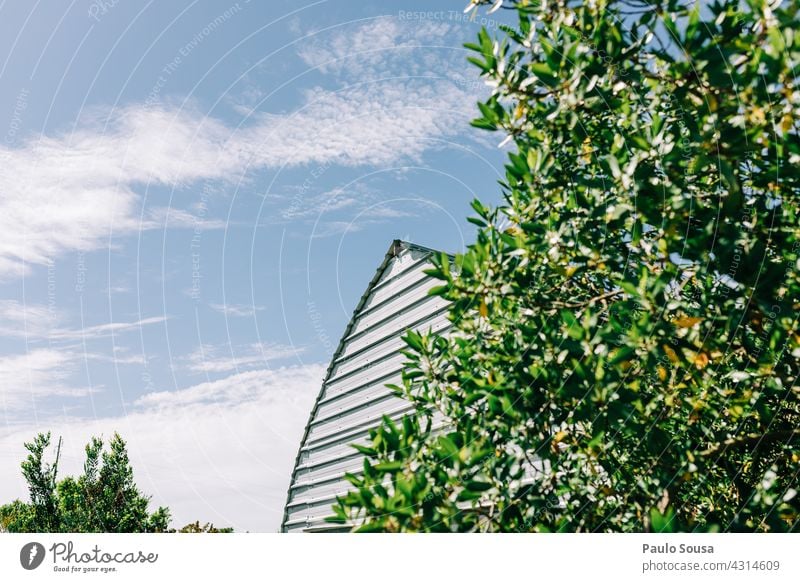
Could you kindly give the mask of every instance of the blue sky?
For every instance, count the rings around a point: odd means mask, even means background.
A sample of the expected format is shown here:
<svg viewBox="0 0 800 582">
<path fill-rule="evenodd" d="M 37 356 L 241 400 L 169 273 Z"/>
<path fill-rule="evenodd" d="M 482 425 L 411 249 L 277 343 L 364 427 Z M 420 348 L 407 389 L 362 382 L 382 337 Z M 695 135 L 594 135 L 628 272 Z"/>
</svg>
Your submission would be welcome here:
<svg viewBox="0 0 800 582">
<path fill-rule="evenodd" d="M 476 101 L 487 93 L 461 44 L 474 40 L 481 24 L 462 15 L 465 2 L 172 2 L 52 1 L 0 4 L 0 358 L 0 502 L 27 495 L 18 471 L 25 440 L 46 429 L 65 438 L 63 471 L 78 472 L 88 436 L 120 432 L 129 444 L 140 487 L 173 509 L 175 526 L 197 519 L 251 531 L 273 531 L 278 527 L 290 471 L 302 431 L 329 358 L 358 299 L 394 237 L 456 253 L 470 241 L 473 231 L 465 219 L 473 196 L 495 204 L 505 153 L 496 147 L 502 136 L 470 128 Z M 486 24 L 495 30 L 498 12 Z"/>
</svg>

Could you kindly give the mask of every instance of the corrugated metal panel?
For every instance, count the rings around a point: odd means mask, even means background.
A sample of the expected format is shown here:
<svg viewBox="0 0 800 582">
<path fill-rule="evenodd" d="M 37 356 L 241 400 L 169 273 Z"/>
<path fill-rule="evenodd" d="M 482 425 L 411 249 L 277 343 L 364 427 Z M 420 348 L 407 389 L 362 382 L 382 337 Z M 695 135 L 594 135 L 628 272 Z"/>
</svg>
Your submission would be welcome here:
<svg viewBox="0 0 800 582">
<path fill-rule="evenodd" d="M 409 329 L 445 331 L 450 327 L 446 315 L 446 303 L 441 298 L 428 296 L 426 291 L 436 283 L 423 271 L 430 267 L 430 259 L 435 250 L 395 240 L 359 303 L 333 357 L 307 425 L 292 475 L 282 527 L 282 531 L 341 531 L 342 528 L 326 523 L 336 496 L 344 494 L 350 486 L 343 478 L 346 472 L 358 473 L 364 461 L 349 443 L 365 443 L 370 429 L 376 427 L 383 415 L 398 418 L 412 410 L 409 403 L 394 396 L 384 385 L 399 382 L 404 358 L 400 352 L 405 346 L 401 336 Z"/>
</svg>

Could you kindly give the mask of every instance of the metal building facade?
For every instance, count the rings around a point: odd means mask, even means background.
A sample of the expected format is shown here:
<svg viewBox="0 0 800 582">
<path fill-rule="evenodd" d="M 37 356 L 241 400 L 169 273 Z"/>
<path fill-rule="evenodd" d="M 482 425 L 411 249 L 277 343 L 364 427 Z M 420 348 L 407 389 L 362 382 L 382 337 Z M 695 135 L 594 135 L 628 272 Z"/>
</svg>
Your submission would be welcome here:
<svg viewBox="0 0 800 582">
<path fill-rule="evenodd" d="M 334 354 L 308 422 L 293 470 L 281 529 L 285 532 L 316 531 L 334 531 L 342 528 L 326 522 L 336 497 L 345 493 L 350 486 L 344 479 L 345 472 L 358 473 L 363 464 L 363 457 L 349 445 L 353 443 L 365 443 L 369 429 L 378 425 L 383 414 L 396 419 L 412 409 L 409 403 L 394 396 L 384 385 L 399 382 L 404 357 L 400 352 L 405 346 L 401 336 L 409 329 L 443 331 L 449 326 L 445 300 L 426 294 L 436 282 L 423 271 L 429 268 L 433 250 L 406 242 L 395 240 L 358 304 Z"/>
</svg>

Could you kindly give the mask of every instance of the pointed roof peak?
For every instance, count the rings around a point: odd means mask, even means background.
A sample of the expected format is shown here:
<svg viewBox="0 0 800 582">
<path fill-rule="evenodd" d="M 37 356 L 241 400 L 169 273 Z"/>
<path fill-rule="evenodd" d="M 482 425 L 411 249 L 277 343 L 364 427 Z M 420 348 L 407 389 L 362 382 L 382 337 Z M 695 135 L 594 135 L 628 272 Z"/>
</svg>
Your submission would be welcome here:
<svg viewBox="0 0 800 582">
<path fill-rule="evenodd" d="M 396 239 L 392 241 L 387 254 L 392 257 L 396 256 L 405 250 L 413 250 L 425 253 L 440 253 L 441 251 L 428 247 L 407 241 L 400 239 Z"/>
</svg>

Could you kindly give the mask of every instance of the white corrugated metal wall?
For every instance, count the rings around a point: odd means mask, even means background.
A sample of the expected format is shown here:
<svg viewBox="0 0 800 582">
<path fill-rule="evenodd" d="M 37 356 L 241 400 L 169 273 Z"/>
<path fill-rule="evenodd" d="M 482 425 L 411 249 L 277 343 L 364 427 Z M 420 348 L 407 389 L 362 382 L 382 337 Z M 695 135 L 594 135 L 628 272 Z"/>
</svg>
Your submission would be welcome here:
<svg viewBox="0 0 800 582">
<path fill-rule="evenodd" d="M 357 473 L 363 464 L 362 457 L 348 444 L 365 442 L 370 428 L 376 427 L 383 415 L 396 418 L 411 410 L 407 402 L 394 396 L 384 385 L 399 382 L 404 356 L 398 352 L 405 347 L 401 337 L 409 329 L 444 331 L 449 325 L 446 315 L 446 302 L 440 298 L 428 296 L 426 291 L 437 283 L 422 271 L 429 268 L 433 250 L 402 241 L 395 240 L 358 305 L 333 357 L 305 431 L 291 479 L 282 526 L 283 532 L 341 530 L 324 521 L 332 513 L 331 508 L 336 496 L 345 493 L 350 485 L 343 479 L 345 472 Z"/>
</svg>

